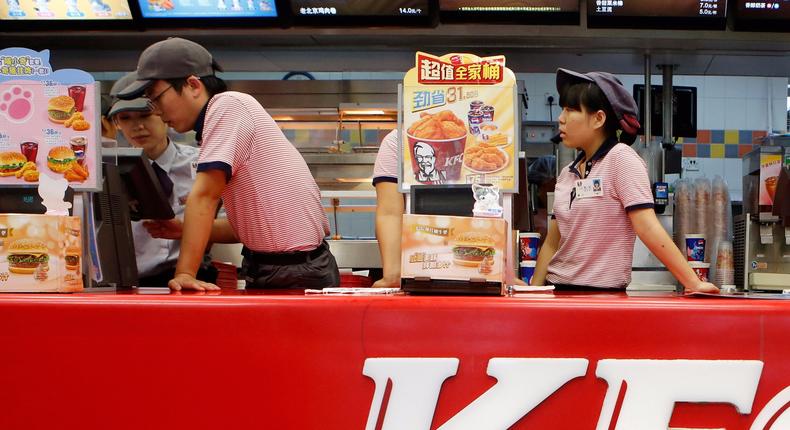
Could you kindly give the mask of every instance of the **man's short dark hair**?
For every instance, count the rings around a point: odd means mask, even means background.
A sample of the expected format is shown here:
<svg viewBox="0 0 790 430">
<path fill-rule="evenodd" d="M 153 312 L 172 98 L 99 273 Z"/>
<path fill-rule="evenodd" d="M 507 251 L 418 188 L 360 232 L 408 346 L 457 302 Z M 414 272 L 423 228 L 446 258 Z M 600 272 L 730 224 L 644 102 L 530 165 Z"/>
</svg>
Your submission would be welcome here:
<svg viewBox="0 0 790 430">
<path fill-rule="evenodd" d="M 227 91 L 227 85 L 225 81 L 218 77 L 214 76 L 199 77 L 207 91 L 210 98 L 217 94 Z M 179 78 L 177 79 L 167 79 L 166 81 L 180 94 L 183 88 L 186 84 L 186 78 Z"/>
</svg>

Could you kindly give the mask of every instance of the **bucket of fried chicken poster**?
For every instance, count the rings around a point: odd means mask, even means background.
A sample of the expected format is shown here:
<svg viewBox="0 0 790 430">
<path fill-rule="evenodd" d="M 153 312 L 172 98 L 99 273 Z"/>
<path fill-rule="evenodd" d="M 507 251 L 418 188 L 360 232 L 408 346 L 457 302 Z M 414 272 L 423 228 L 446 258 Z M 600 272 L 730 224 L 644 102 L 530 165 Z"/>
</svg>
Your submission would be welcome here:
<svg viewBox="0 0 790 430">
<path fill-rule="evenodd" d="M 505 66 L 505 56 L 480 57 L 470 54 L 447 54 L 440 57 L 421 52 L 416 52 L 416 66 L 407 72 L 403 82 L 399 125 L 401 140 L 400 161 L 401 168 L 399 181 L 401 191 L 408 191 L 412 185 L 430 185 L 488 183 L 496 185 L 504 192 L 514 192 L 517 188 L 518 126 L 517 97 L 515 75 Z"/>
</svg>

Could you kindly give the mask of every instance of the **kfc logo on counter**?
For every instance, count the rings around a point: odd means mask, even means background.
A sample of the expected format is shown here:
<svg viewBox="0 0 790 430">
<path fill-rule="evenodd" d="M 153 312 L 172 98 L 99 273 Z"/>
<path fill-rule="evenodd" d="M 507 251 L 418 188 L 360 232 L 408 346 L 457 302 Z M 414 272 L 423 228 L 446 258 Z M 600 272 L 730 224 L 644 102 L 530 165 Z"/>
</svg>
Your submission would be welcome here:
<svg viewBox="0 0 790 430">
<path fill-rule="evenodd" d="M 741 415 L 752 414 L 752 408 L 764 362 L 755 360 L 684 360 L 604 359 L 597 363 L 596 376 L 607 381 L 608 385 L 596 430 L 667 430 L 675 402 L 731 403 Z M 569 381 L 586 375 L 589 361 L 583 358 L 493 358 L 489 360 L 487 374 L 497 379 L 497 383 L 438 428 L 438 430 L 457 430 L 461 429 L 490 430 L 509 428 Z M 457 373 L 459 358 L 368 358 L 362 373 L 375 381 L 375 390 L 365 430 L 400 430 L 430 430 L 442 383 Z M 755 417 L 749 430 L 770 430 L 766 426 L 774 419 L 770 429 L 790 429 L 790 409 L 784 409 L 790 401 L 790 385 L 773 397 Z M 614 426 L 612 420 L 622 382 L 628 386 Z M 388 403 L 382 405 L 388 381 L 393 381 Z M 381 407 L 387 409 L 379 423 Z"/>
</svg>

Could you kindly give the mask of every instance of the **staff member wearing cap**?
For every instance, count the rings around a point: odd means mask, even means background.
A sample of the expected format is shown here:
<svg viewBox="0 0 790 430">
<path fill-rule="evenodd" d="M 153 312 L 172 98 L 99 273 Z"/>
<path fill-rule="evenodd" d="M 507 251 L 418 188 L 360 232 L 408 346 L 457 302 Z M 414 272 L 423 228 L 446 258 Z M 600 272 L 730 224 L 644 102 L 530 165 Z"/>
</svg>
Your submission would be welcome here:
<svg viewBox="0 0 790 430">
<path fill-rule="evenodd" d="M 339 274 L 336 262 L 323 238 L 329 234 L 329 224 L 321 204 L 319 189 L 301 155 L 286 138 L 270 116 L 251 95 L 226 90 L 225 83 L 213 74 L 220 68 L 208 51 L 199 44 L 180 38 L 172 38 L 150 45 L 140 56 L 137 69 L 138 80 L 118 94 L 121 99 L 131 99 L 145 94 L 164 122 L 179 132 L 194 130 L 201 145 L 195 184 L 188 197 L 182 232 L 178 223 L 150 227 L 156 236 L 183 236 L 175 277 L 168 284 L 173 289 L 215 290 L 218 286 L 195 279 L 203 252 L 209 240 L 220 243 L 240 242 L 244 244 L 244 263 L 248 288 L 321 288 L 339 285 Z M 221 196 L 226 209 L 228 220 L 214 220 L 214 214 Z"/>
<path fill-rule="evenodd" d="M 559 68 L 557 75 L 557 86 L 563 110 L 559 118 L 560 136 L 566 146 L 579 150 L 578 158 L 560 172 L 555 189 L 554 220 L 550 222 L 547 237 L 540 251 L 532 284 L 543 285 L 546 281 L 560 288 L 624 288 L 630 283 L 633 248 L 636 234 L 688 291 L 718 292 L 713 284 L 700 281 L 659 222 L 653 210 L 653 199 L 645 163 L 629 145 L 634 142 L 639 127 L 636 102 L 615 76 L 603 72 L 579 73 Z M 617 134 L 622 129 L 619 140 Z"/>
<path fill-rule="evenodd" d="M 147 99 L 139 98 L 131 100 L 119 100 L 112 105 L 107 115 L 120 133 L 136 148 L 141 148 L 154 169 L 176 217 L 183 217 L 186 200 L 194 182 L 192 166 L 198 160 L 198 148 L 190 146 L 181 145 L 170 142 L 167 136 L 167 126 L 160 117 L 152 112 Z M 164 287 L 174 275 L 179 253 L 180 241 L 152 237 L 145 227 L 143 221 L 132 222 L 132 227 L 139 278 L 138 283 L 139 287 Z M 135 73 L 129 73 L 114 84 L 110 92 L 112 96 L 138 79 Z M 217 274 L 215 268 L 204 264 L 198 272 L 198 279 L 208 282 L 215 282 Z"/>
</svg>

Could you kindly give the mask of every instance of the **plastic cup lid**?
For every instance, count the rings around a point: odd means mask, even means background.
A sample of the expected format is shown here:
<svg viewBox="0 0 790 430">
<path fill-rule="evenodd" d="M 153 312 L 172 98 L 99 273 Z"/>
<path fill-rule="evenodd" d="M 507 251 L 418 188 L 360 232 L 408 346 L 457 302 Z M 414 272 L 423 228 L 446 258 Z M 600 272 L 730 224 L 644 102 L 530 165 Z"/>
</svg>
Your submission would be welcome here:
<svg viewBox="0 0 790 430">
<path fill-rule="evenodd" d="M 539 238 L 541 237 L 540 233 L 534 232 L 520 232 L 519 235 L 519 237 L 532 237 Z"/>
<path fill-rule="evenodd" d="M 520 267 L 535 267 L 536 265 L 536 261 L 521 261 L 520 263 Z"/>
</svg>

